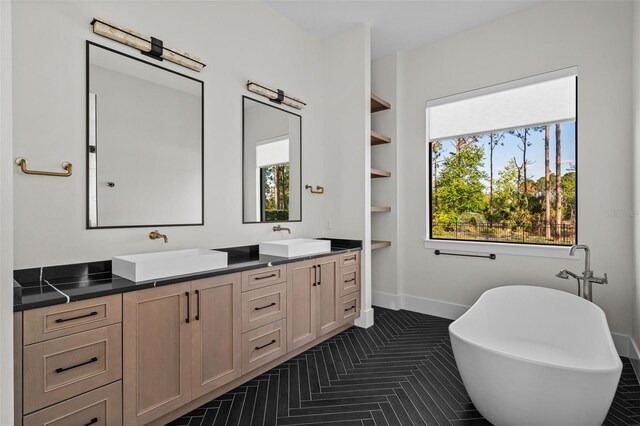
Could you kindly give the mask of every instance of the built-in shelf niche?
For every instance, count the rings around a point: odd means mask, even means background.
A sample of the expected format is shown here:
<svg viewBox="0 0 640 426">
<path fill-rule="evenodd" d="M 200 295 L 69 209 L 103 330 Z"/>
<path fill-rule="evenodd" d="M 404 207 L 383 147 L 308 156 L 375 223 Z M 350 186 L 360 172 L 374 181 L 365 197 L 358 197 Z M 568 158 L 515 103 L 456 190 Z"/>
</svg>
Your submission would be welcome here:
<svg viewBox="0 0 640 426">
<path fill-rule="evenodd" d="M 371 168 L 371 178 L 381 178 L 390 177 L 391 175 L 391 173 L 387 171 Z"/>
<path fill-rule="evenodd" d="M 372 240 L 371 243 L 371 249 L 374 250 L 383 248 L 391 246 L 391 242 L 390 241 L 378 240 Z"/>
<path fill-rule="evenodd" d="M 371 113 L 375 113 L 381 111 L 388 110 L 392 107 L 390 103 L 371 93 Z M 391 144 L 391 138 L 372 130 L 371 133 L 371 145 L 372 147 L 380 145 Z M 371 249 L 375 250 L 391 246 L 391 241 L 377 240 L 371 240 Z M 373 168 L 371 170 L 371 178 L 383 178 L 391 176 L 391 172 Z M 371 213 L 382 213 L 391 211 L 391 207 L 379 206 L 371 206 Z"/>
<path fill-rule="evenodd" d="M 391 211 L 391 207 L 381 206 L 371 206 L 371 212 L 383 212 L 381 213 L 389 212 Z"/>
<path fill-rule="evenodd" d="M 375 113 L 381 111 L 388 110 L 391 108 L 391 104 L 388 102 L 373 94 L 371 94 L 371 113 Z"/>
<path fill-rule="evenodd" d="M 388 137 L 372 130 L 371 133 L 371 145 L 373 146 L 387 144 L 391 143 L 391 138 Z"/>
</svg>

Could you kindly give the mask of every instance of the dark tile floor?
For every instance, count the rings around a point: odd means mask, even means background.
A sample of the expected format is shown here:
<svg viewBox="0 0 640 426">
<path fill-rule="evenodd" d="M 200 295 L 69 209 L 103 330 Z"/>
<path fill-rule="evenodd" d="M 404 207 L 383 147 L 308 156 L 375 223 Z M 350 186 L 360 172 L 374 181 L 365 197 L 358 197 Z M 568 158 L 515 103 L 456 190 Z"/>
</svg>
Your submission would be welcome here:
<svg viewBox="0 0 640 426">
<path fill-rule="evenodd" d="M 360 426 L 381 425 L 484 425 L 489 424 L 474 408 L 460 379 L 452 353 L 447 328 L 451 321 L 436 317 L 405 311 L 393 311 L 375 307 L 375 325 L 369 329 L 351 328 L 176 420 L 171 425 L 207 426 L 216 425 L 356 425 Z M 605 425 L 640 425 L 640 387 L 629 361 L 623 357 L 624 368 L 617 392 Z"/>
</svg>

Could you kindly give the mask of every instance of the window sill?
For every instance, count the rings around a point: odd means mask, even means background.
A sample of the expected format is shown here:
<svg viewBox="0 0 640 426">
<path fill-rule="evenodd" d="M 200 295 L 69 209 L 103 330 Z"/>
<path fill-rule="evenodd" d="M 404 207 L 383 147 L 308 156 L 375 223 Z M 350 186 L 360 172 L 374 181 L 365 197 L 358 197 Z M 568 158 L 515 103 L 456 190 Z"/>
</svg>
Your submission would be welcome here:
<svg viewBox="0 0 640 426">
<path fill-rule="evenodd" d="M 493 243 L 466 241 L 457 241 L 435 240 L 428 239 L 423 241 L 425 249 L 435 249 L 446 250 L 463 253 L 473 253 L 509 255 L 529 256 L 562 259 L 579 260 L 582 256 L 569 256 L 569 246 L 555 246 L 535 245 L 515 244 Z"/>
</svg>

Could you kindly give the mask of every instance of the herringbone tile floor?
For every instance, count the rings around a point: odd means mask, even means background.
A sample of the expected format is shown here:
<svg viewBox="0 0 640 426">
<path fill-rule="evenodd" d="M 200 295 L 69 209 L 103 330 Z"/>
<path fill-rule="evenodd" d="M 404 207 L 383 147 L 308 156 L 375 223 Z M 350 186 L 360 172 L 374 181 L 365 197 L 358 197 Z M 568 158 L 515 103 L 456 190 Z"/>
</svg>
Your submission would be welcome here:
<svg viewBox="0 0 640 426">
<path fill-rule="evenodd" d="M 369 329 L 351 328 L 176 420 L 171 425 L 207 426 L 218 425 L 302 425 L 306 424 L 339 425 L 489 425 L 475 409 L 466 392 L 458 373 L 449 342 L 448 327 L 450 320 L 406 311 L 393 311 L 375 307 L 375 325 Z M 624 359 L 624 368 L 617 394 L 605 424 L 610 425 L 640 425 L 640 387 L 628 360 Z"/>
</svg>

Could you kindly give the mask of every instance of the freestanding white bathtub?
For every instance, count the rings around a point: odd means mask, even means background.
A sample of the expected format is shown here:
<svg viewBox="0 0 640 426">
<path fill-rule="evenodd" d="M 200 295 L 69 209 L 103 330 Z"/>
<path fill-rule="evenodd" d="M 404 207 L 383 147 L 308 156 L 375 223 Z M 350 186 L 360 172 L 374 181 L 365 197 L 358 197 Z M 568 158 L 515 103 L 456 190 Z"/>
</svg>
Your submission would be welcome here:
<svg viewBox="0 0 640 426">
<path fill-rule="evenodd" d="M 488 420 L 497 426 L 508 425 L 601 425 L 608 412 L 621 374 L 622 364 L 614 346 L 604 312 L 598 306 L 572 294 L 546 288 L 529 286 L 505 286 L 486 291 L 466 313 L 450 325 L 449 329 L 454 355 L 465 386 L 476 408 Z"/>
</svg>

